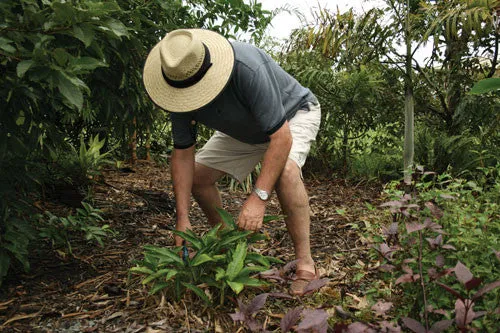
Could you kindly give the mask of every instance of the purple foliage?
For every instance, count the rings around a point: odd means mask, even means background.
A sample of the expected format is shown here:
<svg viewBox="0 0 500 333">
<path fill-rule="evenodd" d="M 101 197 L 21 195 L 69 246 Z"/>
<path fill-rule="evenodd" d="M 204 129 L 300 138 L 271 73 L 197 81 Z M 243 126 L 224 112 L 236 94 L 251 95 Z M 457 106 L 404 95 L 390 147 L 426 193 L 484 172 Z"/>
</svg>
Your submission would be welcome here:
<svg viewBox="0 0 500 333">
<path fill-rule="evenodd" d="M 302 311 L 303 319 L 299 324 L 297 328 L 298 333 L 307 333 L 311 332 L 320 333 L 327 333 L 328 325 L 328 313 L 323 310 L 319 310 L 315 309 L 315 310 L 306 309 Z"/>
<path fill-rule="evenodd" d="M 285 333 L 289 331 L 298 321 L 303 310 L 302 307 L 298 307 L 288 311 L 282 319 L 280 324 L 281 330 L 281 332 Z"/>
</svg>

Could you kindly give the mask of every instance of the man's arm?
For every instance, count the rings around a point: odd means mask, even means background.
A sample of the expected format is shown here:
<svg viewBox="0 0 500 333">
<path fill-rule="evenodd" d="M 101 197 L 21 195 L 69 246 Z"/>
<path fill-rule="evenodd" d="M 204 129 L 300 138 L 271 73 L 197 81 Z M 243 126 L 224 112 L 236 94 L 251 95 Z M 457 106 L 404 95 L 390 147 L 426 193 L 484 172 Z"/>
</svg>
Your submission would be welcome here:
<svg viewBox="0 0 500 333">
<path fill-rule="evenodd" d="M 175 199 L 176 201 L 176 230 L 183 231 L 192 227 L 189 220 L 189 212 L 191 193 L 194 174 L 194 156 L 195 146 L 194 146 L 184 149 L 174 149 L 173 152 L 171 162 L 171 173 L 173 182 Z M 182 245 L 182 239 L 176 235 L 175 240 L 176 247 Z"/>
<path fill-rule="evenodd" d="M 270 144 L 263 158 L 261 171 L 255 185 L 256 187 L 271 193 L 280 175 L 283 170 L 288 158 L 292 143 L 292 138 L 288 123 L 286 120 L 282 127 L 270 136 Z M 249 230 L 259 230 L 262 225 L 265 209 L 266 202 L 257 197 L 256 193 L 252 193 L 245 202 L 239 216 L 238 225 L 242 228 Z"/>
</svg>

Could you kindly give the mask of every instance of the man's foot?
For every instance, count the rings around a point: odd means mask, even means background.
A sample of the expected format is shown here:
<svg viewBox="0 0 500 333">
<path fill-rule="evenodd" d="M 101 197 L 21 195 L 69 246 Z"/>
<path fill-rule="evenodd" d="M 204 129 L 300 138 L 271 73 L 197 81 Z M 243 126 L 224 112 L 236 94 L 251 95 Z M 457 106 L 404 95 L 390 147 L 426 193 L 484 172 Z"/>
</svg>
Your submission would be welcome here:
<svg viewBox="0 0 500 333">
<path fill-rule="evenodd" d="M 308 270 L 302 269 L 296 269 L 295 277 L 291 284 L 290 289 L 290 294 L 300 296 L 304 295 L 304 292 L 306 287 L 311 281 L 320 279 L 320 274 L 318 270 L 314 268 L 315 272 L 314 273 Z"/>
</svg>

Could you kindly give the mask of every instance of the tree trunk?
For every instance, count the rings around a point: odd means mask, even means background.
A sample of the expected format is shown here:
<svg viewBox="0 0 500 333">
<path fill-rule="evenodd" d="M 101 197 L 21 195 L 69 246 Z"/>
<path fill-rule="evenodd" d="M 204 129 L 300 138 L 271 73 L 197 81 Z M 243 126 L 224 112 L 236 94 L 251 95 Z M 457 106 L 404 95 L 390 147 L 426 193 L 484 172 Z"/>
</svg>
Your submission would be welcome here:
<svg viewBox="0 0 500 333">
<path fill-rule="evenodd" d="M 129 144 L 131 152 L 131 157 L 130 162 L 133 166 L 137 160 L 137 121 L 135 116 L 132 121 L 133 132 L 130 138 L 130 142 Z"/>
<path fill-rule="evenodd" d="M 405 35 L 406 48 L 405 71 L 405 124 L 404 147 L 403 160 L 404 158 L 404 180 L 405 184 L 411 184 L 412 174 L 412 169 L 414 161 L 414 105 L 412 63 L 412 46 L 411 44 L 412 40 L 410 30 L 409 14 L 410 12 L 409 2 L 407 2 L 407 9 Z"/>
<path fill-rule="evenodd" d="M 151 160 L 151 152 L 150 154 L 151 148 L 151 136 L 150 125 L 147 125 L 146 132 L 146 141 L 145 145 L 146 153 L 146 160 L 149 161 Z"/>
<path fill-rule="evenodd" d="M 407 86 L 405 93 L 405 125 L 404 148 L 404 181 L 407 185 L 411 183 L 411 179 L 412 169 L 414 161 L 414 98 L 412 86 Z"/>
<path fill-rule="evenodd" d="M 348 118 L 344 125 L 344 129 L 342 145 L 343 166 L 342 174 L 345 176 L 347 174 L 348 168 L 348 156 L 349 126 L 349 122 L 350 124 L 349 118 Z"/>
</svg>

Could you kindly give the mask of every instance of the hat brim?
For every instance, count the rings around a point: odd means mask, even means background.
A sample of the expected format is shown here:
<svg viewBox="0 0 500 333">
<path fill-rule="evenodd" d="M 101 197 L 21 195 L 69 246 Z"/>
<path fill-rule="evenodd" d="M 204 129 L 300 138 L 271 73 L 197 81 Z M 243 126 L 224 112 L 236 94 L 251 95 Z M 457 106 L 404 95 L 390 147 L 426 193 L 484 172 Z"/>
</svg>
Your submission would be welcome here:
<svg viewBox="0 0 500 333">
<path fill-rule="evenodd" d="M 143 79 L 146 91 L 154 103 L 163 109 L 172 112 L 188 112 L 197 110 L 207 105 L 219 95 L 225 88 L 232 74 L 234 66 L 234 51 L 229 41 L 221 35 L 213 31 L 202 29 L 186 29 L 202 41 L 207 47 L 210 53 L 212 65 L 200 81 L 192 86 L 184 88 L 176 88 L 169 85 L 164 79 L 162 73 L 161 66 L 159 42 L 150 52 L 145 63 L 143 74 Z"/>
</svg>

